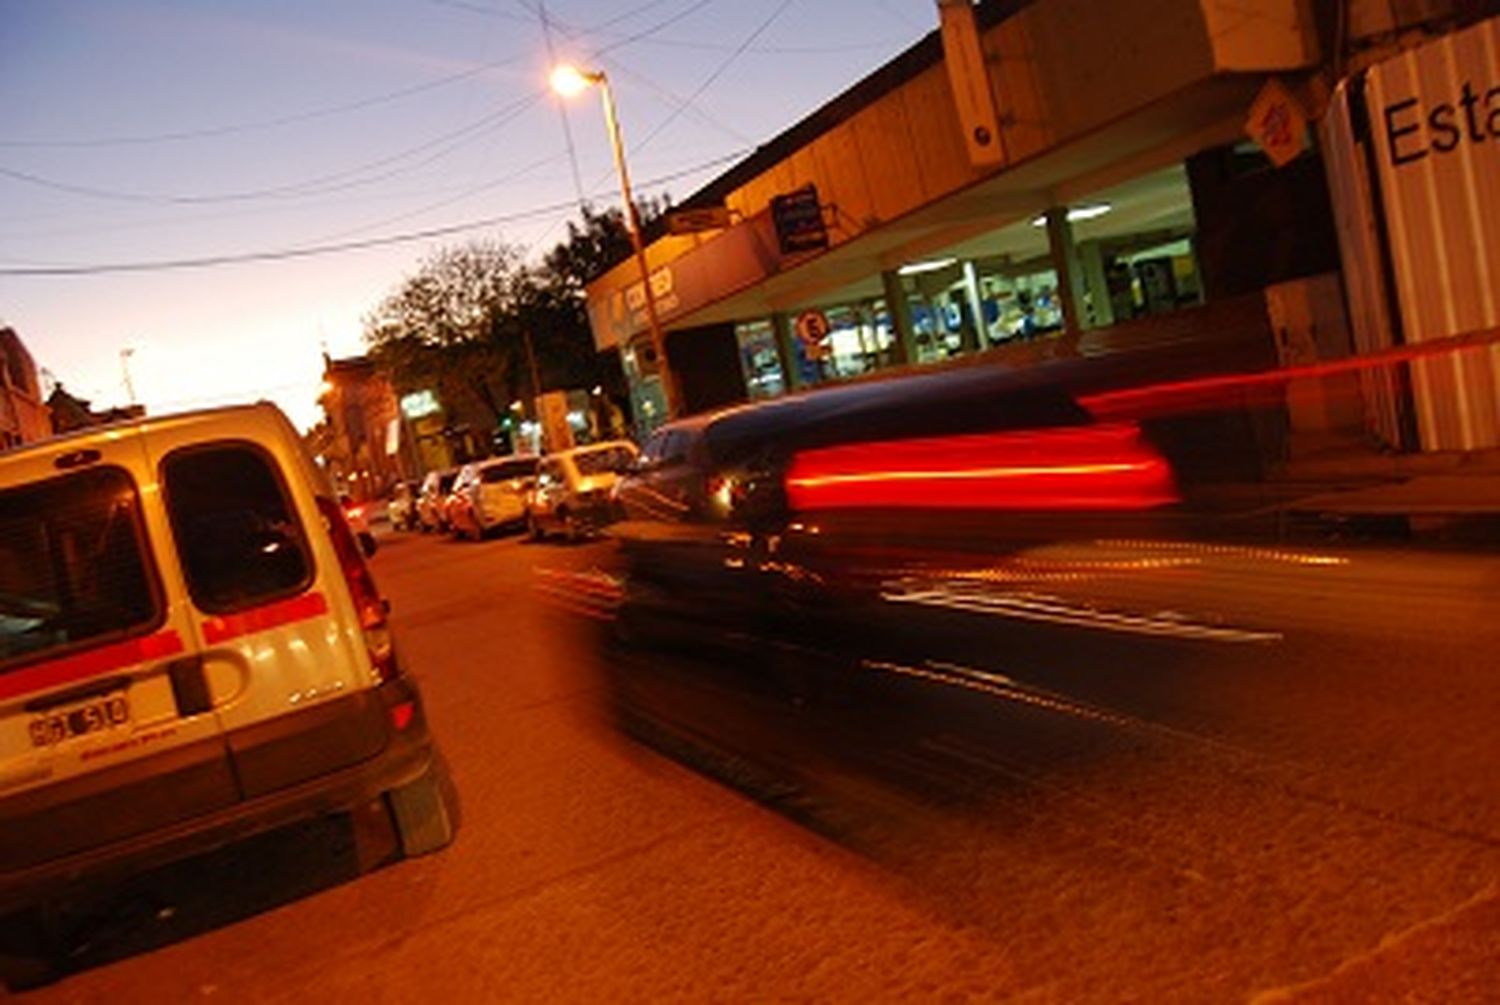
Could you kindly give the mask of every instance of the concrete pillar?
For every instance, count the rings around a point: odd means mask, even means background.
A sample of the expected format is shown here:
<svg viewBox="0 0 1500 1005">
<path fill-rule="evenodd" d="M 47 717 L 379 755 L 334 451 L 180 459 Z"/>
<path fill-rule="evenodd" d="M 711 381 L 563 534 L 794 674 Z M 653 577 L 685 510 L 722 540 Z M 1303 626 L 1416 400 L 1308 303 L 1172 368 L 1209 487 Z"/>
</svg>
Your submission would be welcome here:
<svg viewBox="0 0 1500 1005">
<path fill-rule="evenodd" d="M 1089 240 L 1078 245 L 1077 250 L 1082 276 L 1082 285 L 1087 291 L 1092 310 L 1091 317 L 1085 319 L 1085 327 L 1093 328 L 1111 325 L 1115 322 L 1101 243 L 1097 240 Z"/>
<path fill-rule="evenodd" d="M 967 303 L 972 320 L 971 331 L 965 333 L 965 349 L 969 351 L 978 351 L 988 347 L 988 342 L 983 314 L 983 304 L 976 266 L 972 260 L 964 260 L 963 265 L 964 290 Z"/>
<path fill-rule="evenodd" d="M 795 337 L 792 327 L 792 320 L 785 312 L 775 312 L 771 317 L 778 357 L 782 369 L 788 392 L 799 390 L 804 386 L 796 348 L 792 341 Z"/>
<path fill-rule="evenodd" d="M 1083 329 L 1080 318 L 1080 308 L 1083 302 L 1082 272 L 1065 207 L 1050 207 L 1045 214 L 1051 257 L 1058 279 L 1058 291 L 1063 310 L 1065 336 L 1074 344 Z"/>
<path fill-rule="evenodd" d="M 911 314 L 909 300 L 901 276 L 895 270 L 885 270 L 881 275 L 884 298 L 895 336 L 894 359 L 897 366 L 917 362 L 917 356 L 914 327 Z"/>
</svg>

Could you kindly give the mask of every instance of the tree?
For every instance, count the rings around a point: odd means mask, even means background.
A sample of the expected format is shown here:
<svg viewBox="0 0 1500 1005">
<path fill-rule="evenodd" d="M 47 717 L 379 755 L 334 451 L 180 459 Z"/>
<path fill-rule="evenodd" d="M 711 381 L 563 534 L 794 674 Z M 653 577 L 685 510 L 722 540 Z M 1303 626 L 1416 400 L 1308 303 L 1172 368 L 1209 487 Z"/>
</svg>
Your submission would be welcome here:
<svg viewBox="0 0 1500 1005">
<path fill-rule="evenodd" d="M 514 327 L 505 322 L 516 314 L 516 285 L 526 282 L 519 249 L 499 242 L 472 242 L 462 247 L 443 249 L 423 262 L 416 274 L 409 277 L 366 318 L 364 336 L 373 358 L 403 393 L 431 387 L 452 411 L 466 417 L 482 416 L 491 429 L 504 418 L 509 404 L 528 384 L 525 350 Z"/>
</svg>

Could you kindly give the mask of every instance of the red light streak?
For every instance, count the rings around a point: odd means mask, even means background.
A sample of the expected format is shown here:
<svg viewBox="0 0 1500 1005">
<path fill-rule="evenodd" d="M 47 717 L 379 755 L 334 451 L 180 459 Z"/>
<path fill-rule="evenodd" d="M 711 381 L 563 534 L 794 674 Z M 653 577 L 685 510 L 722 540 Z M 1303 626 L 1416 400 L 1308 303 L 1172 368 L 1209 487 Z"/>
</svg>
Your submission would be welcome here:
<svg viewBox="0 0 1500 1005">
<path fill-rule="evenodd" d="M 1135 419 L 1197 411 L 1212 411 L 1230 407 L 1270 407 L 1280 404 L 1285 385 L 1291 381 L 1367 371 L 1500 344 L 1500 328 L 1492 328 L 1340 360 L 1281 369 L 1181 380 L 1080 397 L 1080 404 L 1098 419 Z"/>
<path fill-rule="evenodd" d="M 978 434 L 849 445 L 807 451 L 795 455 L 786 478 L 788 499 L 795 510 L 854 508 L 1054 510 L 1096 510 L 1147 509 L 1178 501 L 1168 464 L 1140 436 L 1139 429 L 1130 423 L 994 434 Z"/>
</svg>

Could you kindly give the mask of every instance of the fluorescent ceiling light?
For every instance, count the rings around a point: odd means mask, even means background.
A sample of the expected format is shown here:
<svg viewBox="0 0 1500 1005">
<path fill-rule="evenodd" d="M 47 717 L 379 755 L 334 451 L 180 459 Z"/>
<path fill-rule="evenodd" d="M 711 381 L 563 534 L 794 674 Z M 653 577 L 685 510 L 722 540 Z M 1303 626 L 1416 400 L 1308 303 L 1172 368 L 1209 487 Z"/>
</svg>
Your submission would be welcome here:
<svg viewBox="0 0 1500 1005">
<path fill-rule="evenodd" d="M 949 258 L 937 259 L 903 265 L 898 270 L 898 274 L 906 276 L 945 269 L 957 263 L 957 258 Z"/>
<path fill-rule="evenodd" d="M 1067 219 L 1070 222 L 1080 222 L 1094 219 L 1111 211 L 1112 205 L 1105 203 L 1084 205 L 1068 208 Z M 1046 225 L 1045 215 L 1036 217 L 1032 221 L 1032 225 L 1040 228 Z"/>
</svg>

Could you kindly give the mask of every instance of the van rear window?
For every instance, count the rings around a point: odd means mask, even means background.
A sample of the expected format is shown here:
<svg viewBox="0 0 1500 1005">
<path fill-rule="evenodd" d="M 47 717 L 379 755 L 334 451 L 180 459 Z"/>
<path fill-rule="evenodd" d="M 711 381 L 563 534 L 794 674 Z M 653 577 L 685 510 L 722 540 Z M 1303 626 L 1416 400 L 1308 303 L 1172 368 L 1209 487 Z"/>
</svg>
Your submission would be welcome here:
<svg viewBox="0 0 1500 1005">
<path fill-rule="evenodd" d="M 191 596 L 200 609 L 218 614 L 238 610 L 301 592 L 312 580 L 312 567 L 304 533 L 270 457 L 247 443 L 192 448 L 169 455 L 162 467 L 169 513 Z"/>
<path fill-rule="evenodd" d="M 99 467 L 0 492 L 0 666 L 8 666 L 93 641 L 102 642 L 149 629 L 161 619 L 160 603 L 144 538 L 137 487 L 128 473 L 116 467 Z"/>
</svg>

